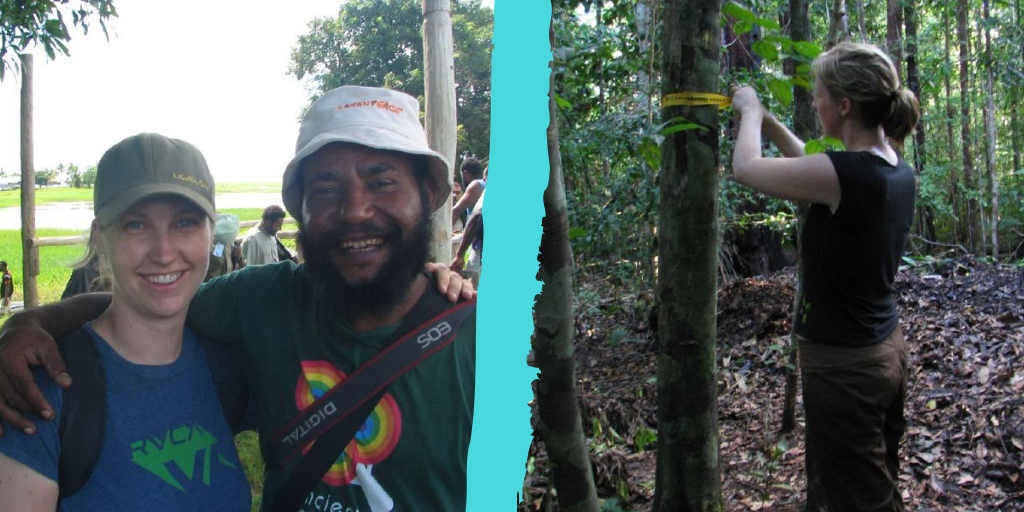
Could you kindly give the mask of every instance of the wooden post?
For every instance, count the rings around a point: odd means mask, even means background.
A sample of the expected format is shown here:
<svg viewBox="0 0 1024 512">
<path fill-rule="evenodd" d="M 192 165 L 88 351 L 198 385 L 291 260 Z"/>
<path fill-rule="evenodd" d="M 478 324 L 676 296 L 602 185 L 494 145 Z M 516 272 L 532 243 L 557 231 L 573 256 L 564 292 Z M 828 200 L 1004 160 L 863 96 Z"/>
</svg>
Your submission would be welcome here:
<svg viewBox="0 0 1024 512">
<path fill-rule="evenodd" d="M 36 277 L 39 273 L 38 248 L 32 247 L 29 241 L 35 237 L 35 218 L 34 205 L 35 177 L 33 153 L 33 132 L 32 121 L 33 117 L 32 88 L 33 63 L 32 55 L 21 55 L 22 78 L 21 101 L 21 206 L 23 261 L 22 276 L 24 305 L 26 309 L 39 306 Z"/>
<path fill-rule="evenodd" d="M 449 161 L 448 180 L 452 181 L 456 152 L 456 117 L 452 27 L 450 11 L 450 0 L 423 0 L 423 28 L 425 99 L 425 128 L 430 147 L 445 157 Z M 451 200 L 432 216 L 432 235 L 430 247 L 430 259 L 449 264 L 452 258 L 451 241 Z"/>
</svg>

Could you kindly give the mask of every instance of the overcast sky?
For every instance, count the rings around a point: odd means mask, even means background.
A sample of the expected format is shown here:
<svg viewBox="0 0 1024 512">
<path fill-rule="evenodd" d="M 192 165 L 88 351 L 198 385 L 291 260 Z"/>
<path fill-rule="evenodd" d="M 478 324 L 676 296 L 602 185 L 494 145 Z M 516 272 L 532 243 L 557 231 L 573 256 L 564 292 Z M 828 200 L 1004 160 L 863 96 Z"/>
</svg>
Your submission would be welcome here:
<svg viewBox="0 0 1024 512">
<path fill-rule="evenodd" d="M 107 41 L 98 25 L 92 25 L 88 36 L 71 27 L 70 57 L 60 56 L 49 62 L 41 48 L 35 52 L 34 97 L 34 166 L 37 170 L 75 163 L 82 169 L 97 162 L 104 151 L 123 138 L 141 132 L 156 132 L 193 143 L 204 153 L 216 181 L 277 181 L 293 152 L 301 109 L 308 103 L 307 85 L 287 74 L 291 49 L 312 18 L 336 15 L 342 0 L 305 0 L 286 3 L 259 1 L 241 3 L 205 0 L 178 0 L 174 2 L 119 0 L 114 3 L 120 16 L 107 22 L 111 40 Z M 0 168 L 8 174 L 20 171 L 19 128 L 21 79 L 8 74 L 0 85 Z M 483 0 L 484 5 L 493 6 L 493 0 Z"/>
</svg>

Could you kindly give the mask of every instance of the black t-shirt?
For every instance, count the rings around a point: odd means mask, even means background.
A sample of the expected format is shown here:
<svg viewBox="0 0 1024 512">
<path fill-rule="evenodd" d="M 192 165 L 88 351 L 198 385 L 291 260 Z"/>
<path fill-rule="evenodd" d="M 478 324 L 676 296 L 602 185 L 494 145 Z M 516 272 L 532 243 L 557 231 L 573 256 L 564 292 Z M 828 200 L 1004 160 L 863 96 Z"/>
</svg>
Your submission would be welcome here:
<svg viewBox="0 0 1024 512">
<path fill-rule="evenodd" d="M 916 189 L 914 170 L 900 158 L 895 167 L 873 154 L 866 152 L 827 152 L 836 169 L 841 191 L 841 201 L 834 215 L 826 205 L 812 204 L 801 235 L 804 289 L 796 314 L 796 334 L 819 342 L 845 346 L 868 346 L 884 340 L 899 324 L 892 291 L 894 280 L 908 237 L 913 215 Z"/>
</svg>

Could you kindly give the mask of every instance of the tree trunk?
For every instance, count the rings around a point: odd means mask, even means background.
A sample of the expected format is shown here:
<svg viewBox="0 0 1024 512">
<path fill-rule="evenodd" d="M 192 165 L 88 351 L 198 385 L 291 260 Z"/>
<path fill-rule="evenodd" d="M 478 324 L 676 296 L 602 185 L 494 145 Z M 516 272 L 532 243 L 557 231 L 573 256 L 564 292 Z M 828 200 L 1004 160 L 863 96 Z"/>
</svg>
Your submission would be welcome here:
<svg viewBox="0 0 1024 512">
<path fill-rule="evenodd" d="M 1022 168 L 1021 149 L 1021 141 L 1024 136 L 1021 117 L 1024 113 L 1021 109 L 1021 96 L 1024 95 L 1024 87 L 1018 85 L 1010 89 L 1015 93 L 1011 95 L 1011 135 L 1013 171 L 1017 176 L 1022 176 L 1015 181 L 1018 187 L 1024 186 L 1024 168 Z M 1022 21 L 1020 14 L 1020 0 L 1015 0 L 1014 5 L 1014 26 L 1021 26 Z M 1024 62 L 1024 45 L 1020 50 L 1020 58 Z"/>
<path fill-rule="evenodd" d="M 792 335 L 787 365 L 783 415 L 780 429 L 782 433 L 790 433 L 795 429 L 796 403 L 799 381 L 799 360 L 798 345 Z M 802 87 L 794 85 L 794 133 L 804 141 L 816 138 L 815 115 L 812 106 L 812 93 Z M 808 0 L 789 0 L 790 24 L 790 38 L 795 41 L 811 41 L 811 34 L 808 10 Z M 798 211 L 797 236 L 798 271 L 796 297 L 801 297 L 803 283 L 803 263 L 799 256 L 801 252 L 800 239 L 809 205 L 805 203 L 801 203 L 796 206 Z M 863 31 L 863 0 L 858 0 L 858 8 L 861 13 L 861 28 Z M 796 62 L 792 60 L 787 60 L 787 65 L 795 70 Z M 796 321 L 791 323 L 791 328 L 796 326 Z M 794 311 L 796 311 L 796 302 L 794 302 Z"/>
<path fill-rule="evenodd" d="M 902 36 L 901 31 L 903 23 L 900 5 L 902 0 L 886 0 L 886 21 L 887 19 L 886 31 L 887 35 L 886 40 L 887 51 L 891 58 L 896 68 L 898 75 L 902 75 Z"/>
<path fill-rule="evenodd" d="M 718 137 L 718 109 L 713 106 L 671 107 L 664 110 L 665 119 L 681 116 L 708 129 L 679 131 L 666 137 L 662 147 L 661 200 L 659 221 L 658 338 L 658 441 L 655 496 L 652 510 L 658 512 L 721 511 L 723 506 L 718 455 L 716 340 L 717 241 Z M 683 91 L 712 92 L 719 90 L 720 8 L 719 0 L 666 0 L 664 6 L 662 95 Z"/>
<path fill-rule="evenodd" d="M 857 11 L 858 21 L 857 26 L 858 24 L 859 41 L 863 43 L 867 41 L 865 13 L 864 4 L 864 0 L 856 0 L 855 6 Z"/>
<path fill-rule="evenodd" d="M 826 40 L 826 48 L 830 48 L 839 42 L 844 41 L 849 41 L 849 24 L 846 9 L 845 0 L 832 0 L 830 12 L 830 18 L 829 31 Z"/>
<path fill-rule="evenodd" d="M 651 12 L 652 7 L 647 0 L 638 0 L 634 7 L 634 17 L 640 61 L 647 62 L 650 54 L 651 38 L 652 19 Z M 650 128 L 653 124 L 653 111 L 651 99 L 651 70 L 647 67 L 641 66 L 637 73 L 637 88 L 641 97 L 641 103 L 644 107 L 647 120 L 647 127 Z"/>
<path fill-rule="evenodd" d="M 968 85 L 969 79 L 969 41 L 970 35 L 967 29 L 967 0 L 957 0 L 957 33 L 959 41 L 960 97 L 960 107 L 961 135 L 965 184 L 965 188 L 968 193 L 966 234 L 968 249 L 974 254 L 978 245 L 978 204 L 974 193 L 977 189 L 974 178 L 973 159 L 971 150 L 972 140 L 970 123 L 971 117 L 969 98 L 970 90 Z"/>
<path fill-rule="evenodd" d="M 1021 148 L 1021 141 L 1024 136 L 1021 117 L 1024 113 L 1021 109 L 1021 96 L 1024 95 L 1024 87 L 1018 85 L 1010 89 L 1015 93 L 1011 95 L 1011 138 L 1012 152 L 1013 172 L 1018 176 L 1024 176 L 1024 169 L 1022 169 Z M 1022 22 L 1020 14 L 1020 0 L 1015 0 L 1014 5 L 1014 20 L 1015 26 L 1020 26 Z M 1024 183 L 1024 178 L 1020 178 L 1015 182 L 1019 188 Z M 1021 47 L 1020 58 L 1024 62 L 1024 47 Z"/>
<path fill-rule="evenodd" d="M 964 230 L 960 228 L 964 219 L 961 206 L 963 204 L 959 177 L 954 166 L 955 159 L 955 141 L 953 133 L 953 122 L 946 122 L 946 127 L 948 159 L 949 196 L 953 212 L 954 219 L 951 223 L 952 227 L 954 244 L 961 245 L 966 243 L 963 237 Z M 953 101 L 951 91 L 951 76 L 952 72 L 950 31 L 944 31 L 945 69 L 948 70 L 944 75 L 946 114 L 946 119 L 951 120 L 955 119 L 957 114 Z M 940 6 L 943 14 L 943 26 L 950 27 L 949 11 L 950 7 L 947 3 Z"/>
<path fill-rule="evenodd" d="M 925 103 L 920 86 L 920 78 L 918 66 L 918 50 L 919 44 L 917 32 L 917 11 L 914 0 L 904 0 L 905 41 L 906 79 L 907 86 L 917 97 L 921 105 Z M 917 214 L 918 226 L 917 232 L 926 239 L 936 241 L 936 236 L 934 222 L 934 213 L 930 207 L 919 201 Z M 918 124 L 914 136 L 914 162 L 915 172 L 919 175 L 924 170 L 926 162 L 925 127 L 923 122 Z"/>
<path fill-rule="evenodd" d="M 988 217 L 985 207 L 986 203 L 988 188 L 983 182 L 987 184 L 988 172 L 976 169 L 975 180 L 978 216 L 976 228 L 980 246 L 975 248 L 975 254 L 986 256 L 989 252 L 988 246 L 989 242 Z M 972 130 L 973 141 L 971 145 L 975 148 L 984 148 L 984 153 L 978 157 L 985 158 L 985 164 L 987 169 L 987 153 L 990 142 L 986 137 L 984 122 L 985 115 L 985 102 L 978 100 L 976 96 L 970 99 L 972 107 L 971 111 L 972 115 L 970 122 L 973 127 L 981 126 L 981 130 Z M 984 49 L 983 51 L 984 34 L 983 23 L 976 21 L 973 26 L 978 30 L 975 41 L 975 72 L 971 73 L 969 91 L 979 91 L 983 85 L 979 83 L 979 72 L 983 66 Z M 974 9 L 972 4 L 973 17 L 979 21 L 982 17 L 981 8 Z"/>
<path fill-rule="evenodd" d="M 445 157 L 449 163 L 448 175 L 451 182 L 456 154 L 456 109 L 452 26 L 449 0 L 423 0 L 424 93 L 425 129 L 430 147 Z M 430 258 L 434 261 L 451 262 L 451 200 L 442 208 L 433 214 L 431 220 L 432 230 Z"/>
<path fill-rule="evenodd" d="M 599 508 L 588 450 L 583 433 L 576 393 L 573 351 L 572 277 L 572 253 L 568 238 L 567 206 L 561 166 L 554 89 L 552 76 L 549 97 L 550 123 L 547 131 L 548 149 L 550 162 L 549 181 L 543 197 L 545 212 L 539 258 L 540 262 L 539 277 L 544 284 L 535 307 L 535 360 L 540 373 L 536 393 L 540 421 L 537 429 L 551 461 L 551 472 L 561 510 L 569 512 L 596 512 Z"/>
<path fill-rule="evenodd" d="M 637 83 L 639 92 L 642 96 L 640 104 L 645 107 L 645 132 L 650 132 L 653 127 L 653 113 L 651 79 L 654 73 L 653 64 L 654 51 L 651 46 L 654 23 L 654 10 L 657 6 L 652 2 L 648 4 L 648 0 L 638 0 L 634 8 L 634 18 L 636 25 L 640 61 L 647 63 L 647 67 L 641 66 L 638 72 Z M 644 260 L 644 272 L 652 289 L 655 285 L 655 256 L 652 245 L 648 245 L 649 249 Z M 645 159 L 640 158 L 640 165 L 645 169 L 644 178 L 646 190 L 653 190 L 657 169 L 649 169 Z M 643 222 L 644 239 L 653 241 L 655 230 L 655 219 L 653 215 L 649 215 Z"/>
<path fill-rule="evenodd" d="M 1018 188 L 1024 187 L 1024 168 L 1022 168 L 1021 147 L 1021 141 L 1024 136 L 1024 122 L 1022 122 L 1021 117 L 1024 113 L 1024 109 L 1021 108 L 1021 96 L 1024 95 L 1024 88 L 1017 87 L 1013 89 L 1017 92 L 1012 97 L 1012 109 L 1011 126 L 1012 160 L 1014 173 L 1019 176 L 1015 182 Z"/>
<path fill-rule="evenodd" d="M 985 25 L 985 33 L 986 91 L 985 122 L 987 138 L 987 170 L 990 182 L 991 206 L 990 222 L 991 240 L 991 253 L 994 260 L 999 261 L 999 241 L 998 230 L 999 218 L 998 214 L 999 194 L 999 183 L 997 174 L 996 155 L 997 138 L 994 111 L 994 64 L 992 58 L 990 43 L 991 36 L 990 31 L 991 23 L 988 0 L 983 0 L 983 5 Z"/>
<path fill-rule="evenodd" d="M 598 86 L 598 96 L 601 118 L 603 119 L 607 116 L 606 93 L 607 83 L 605 78 L 604 59 L 599 56 L 596 58 L 598 70 L 599 81 Z M 606 145 L 600 145 L 601 157 L 601 163 L 603 167 L 603 184 L 604 188 L 609 189 L 611 184 L 610 175 L 610 163 L 606 153 Z M 596 2 L 596 11 L 598 48 L 602 48 L 604 36 L 602 10 L 603 2 Z M 616 254 L 615 260 L 619 260 Z"/>
</svg>

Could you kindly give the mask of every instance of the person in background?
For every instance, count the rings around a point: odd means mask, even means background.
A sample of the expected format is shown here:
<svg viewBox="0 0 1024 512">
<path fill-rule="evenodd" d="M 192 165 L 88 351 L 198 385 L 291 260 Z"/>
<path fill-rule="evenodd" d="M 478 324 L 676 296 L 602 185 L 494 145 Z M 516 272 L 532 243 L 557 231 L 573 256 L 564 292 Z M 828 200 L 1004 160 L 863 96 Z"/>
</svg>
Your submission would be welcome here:
<svg viewBox="0 0 1024 512">
<path fill-rule="evenodd" d="M 899 487 L 899 445 L 907 424 L 904 414 L 908 373 L 908 348 L 901 331 L 893 291 L 895 276 L 908 240 L 916 196 L 915 172 L 897 153 L 921 117 L 915 94 L 902 86 L 892 61 L 876 46 L 842 42 L 813 60 L 814 107 L 824 135 L 840 139 L 846 150 L 804 155 L 804 143 L 765 110 L 752 87 L 739 88 L 731 101 L 741 118 L 732 165 L 736 181 L 774 197 L 811 204 L 801 235 L 803 285 L 794 316 L 794 337 L 799 345 L 806 423 L 807 509 L 812 512 L 901 512 L 904 508 Z M 785 158 L 762 157 L 761 132 L 780 149 Z"/>
<path fill-rule="evenodd" d="M 245 236 L 242 245 L 242 255 L 248 265 L 263 265 L 280 261 L 279 244 L 276 234 L 281 230 L 286 213 L 280 206 L 272 205 L 264 208 L 260 223 L 252 228 Z"/>
<path fill-rule="evenodd" d="M 463 192 L 462 186 L 459 180 L 454 180 L 452 187 L 452 204 L 456 206 Z M 452 229 L 454 233 L 464 229 L 465 225 L 465 219 L 461 216 L 459 216 L 454 223 Z"/>
<path fill-rule="evenodd" d="M 233 264 L 234 269 L 237 270 L 244 268 L 248 265 L 242 253 L 241 247 L 242 241 L 237 239 L 233 243 L 231 251 L 231 256 Z"/>
<path fill-rule="evenodd" d="M 463 162 L 460 168 L 462 177 L 465 184 L 465 191 L 460 198 L 452 208 L 452 223 L 453 229 L 459 219 L 463 219 L 463 222 L 468 223 L 468 218 L 471 214 L 473 209 L 486 187 L 486 177 L 484 174 L 484 168 L 478 159 L 474 157 L 468 157 Z"/>
<path fill-rule="evenodd" d="M 482 251 L 484 238 L 483 205 L 485 193 L 479 199 L 470 216 L 451 265 L 452 270 L 460 272 L 471 280 L 474 286 L 478 288 L 482 272 Z M 466 258 L 467 249 L 470 254 Z"/>
<path fill-rule="evenodd" d="M 241 247 L 235 243 L 239 228 L 239 221 L 237 215 L 219 213 L 214 226 L 213 243 L 211 250 L 210 261 L 204 282 L 216 277 L 232 272 L 245 266 L 244 259 L 241 258 Z"/>
<path fill-rule="evenodd" d="M 14 286 L 13 275 L 9 270 L 7 261 L 0 261 L 0 316 L 10 314 L 11 312 L 11 302 L 14 291 Z"/>
</svg>

